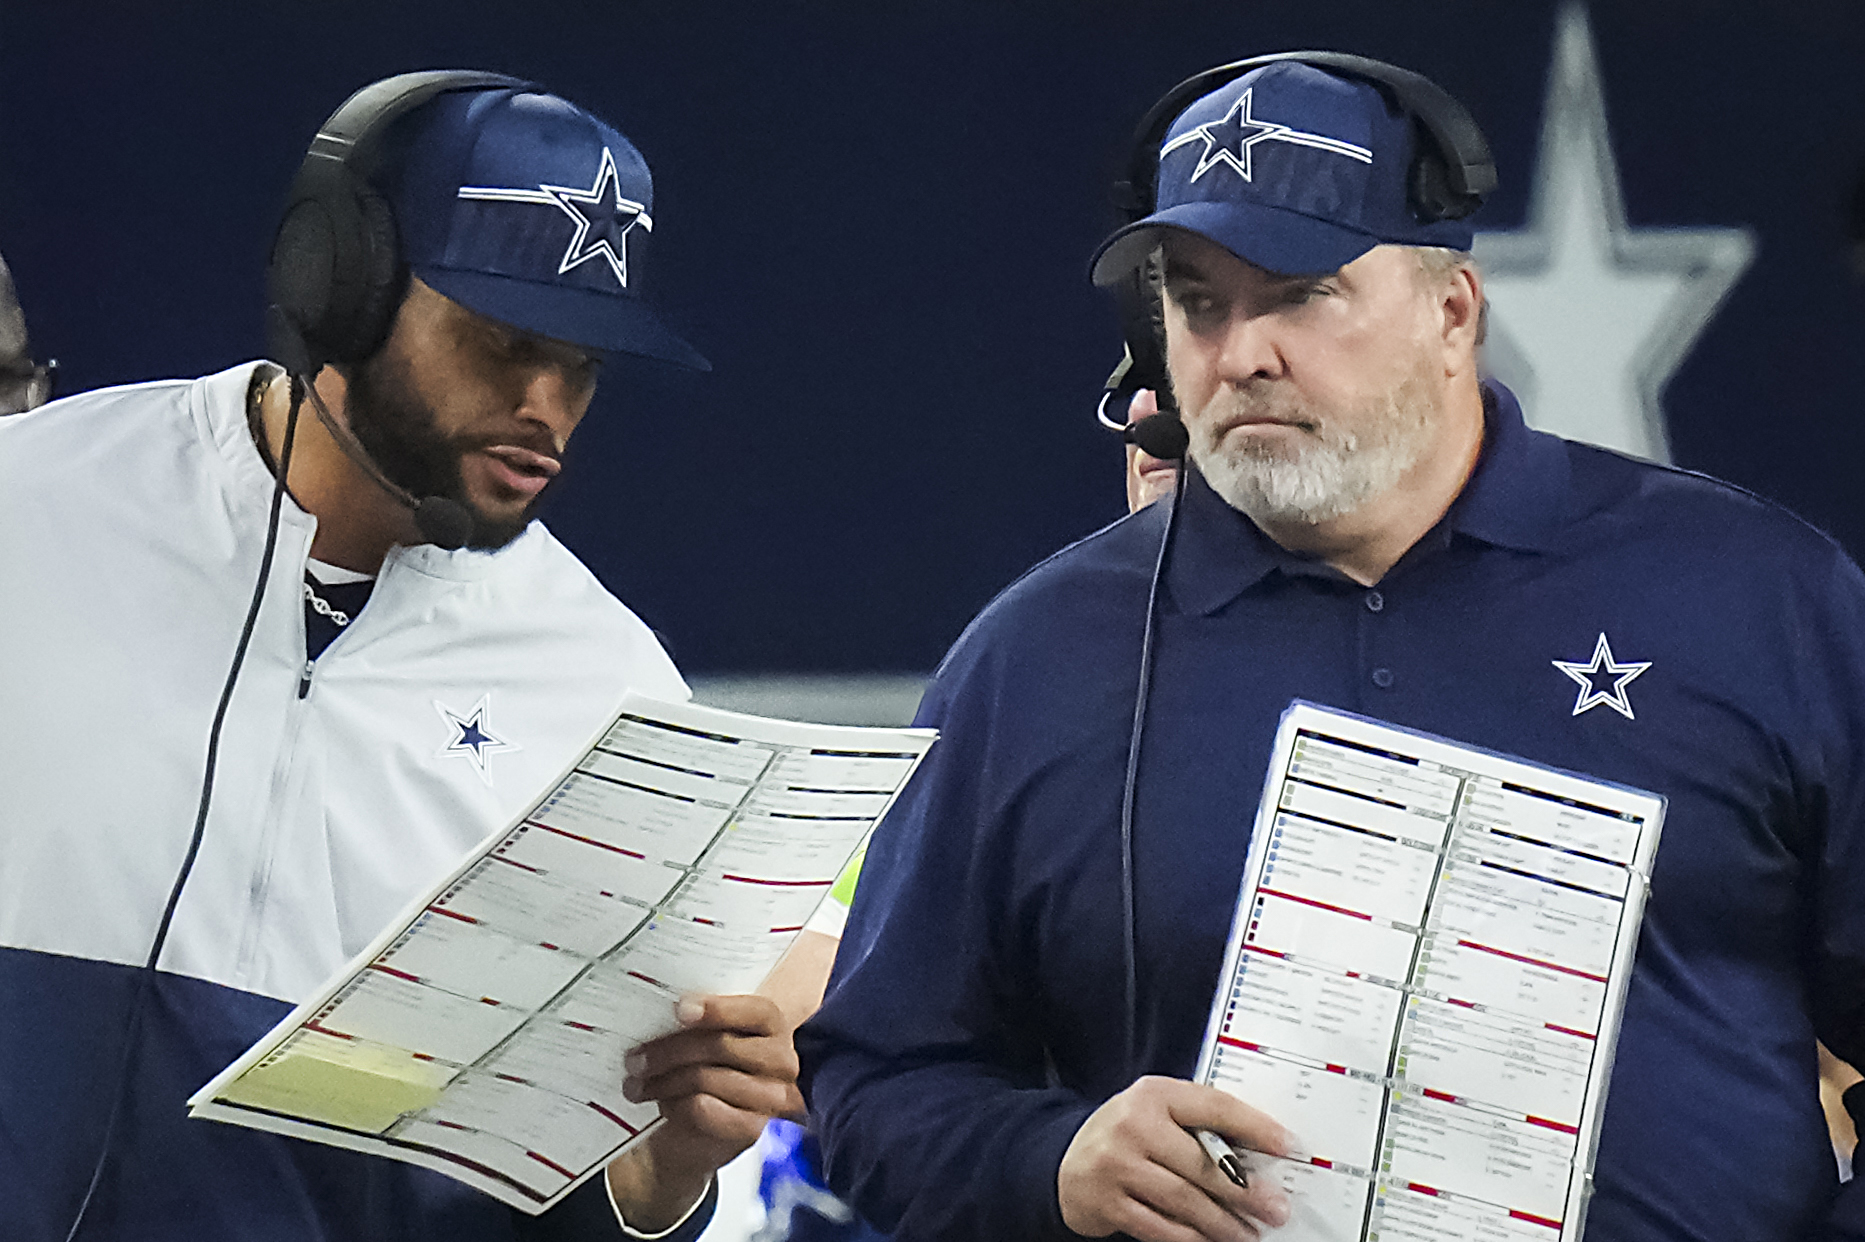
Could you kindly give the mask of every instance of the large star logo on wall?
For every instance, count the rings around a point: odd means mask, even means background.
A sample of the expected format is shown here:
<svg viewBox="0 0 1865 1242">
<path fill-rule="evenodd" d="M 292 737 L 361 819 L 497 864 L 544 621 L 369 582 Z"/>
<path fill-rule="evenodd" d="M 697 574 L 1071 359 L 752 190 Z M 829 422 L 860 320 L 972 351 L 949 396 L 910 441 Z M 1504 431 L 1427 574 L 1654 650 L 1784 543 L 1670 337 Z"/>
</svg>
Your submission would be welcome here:
<svg viewBox="0 0 1865 1242">
<path fill-rule="evenodd" d="M 435 699 L 433 706 L 448 727 L 450 736 L 437 753 L 438 757 L 462 756 L 469 760 L 484 783 L 491 787 L 492 779 L 489 767 L 489 755 L 496 752 L 517 750 L 522 748 L 494 734 L 488 722 L 490 695 L 481 697 L 467 713 L 458 713 Z"/>
<path fill-rule="evenodd" d="M 1753 235 L 1747 228 L 1632 228 L 1627 223 L 1611 144 L 1595 46 L 1584 5 L 1570 3 L 1559 11 L 1527 226 L 1519 231 L 1478 233 L 1475 247 L 1492 304 L 1487 363 L 1498 377 L 1519 393 L 1532 426 L 1661 462 L 1671 459 L 1660 394 L 1755 253 Z"/>
<path fill-rule="evenodd" d="M 545 184 L 535 188 L 461 187 L 456 194 L 460 199 L 544 204 L 556 207 L 574 222 L 573 232 L 556 272 L 560 275 L 598 257 L 604 260 L 622 287 L 628 284 L 626 236 L 637 225 L 650 233 L 654 225 L 643 204 L 621 196 L 616 165 L 611 151 L 605 147 L 592 185 L 586 189 Z"/>
</svg>

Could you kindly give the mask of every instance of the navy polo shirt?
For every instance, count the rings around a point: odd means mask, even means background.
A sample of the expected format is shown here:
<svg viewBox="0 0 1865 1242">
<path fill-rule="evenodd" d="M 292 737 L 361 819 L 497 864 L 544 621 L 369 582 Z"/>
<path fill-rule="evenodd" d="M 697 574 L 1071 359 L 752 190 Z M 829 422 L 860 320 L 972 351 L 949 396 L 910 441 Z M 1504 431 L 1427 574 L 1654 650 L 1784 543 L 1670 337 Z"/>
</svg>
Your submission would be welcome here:
<svg viewBox="0 0 1865 1242">
<path fill-rule="evenodd" d="M 1530 431 L 1506 390 L 1487 389 L 1488 439 L 1476 473 L 1444 520 L 1371 589 L 1279 548 L 1192 474 L 1163 587 L 1135 825 L 1138 978 L 1137 1065 L 1124 1064 L 1119 808 L 1149 582 L 1168 508 L 1158 504 L 1055 555 L 1002 594 L 965 632 L 937 674 L 920 713 L 944 735 L 874 840 L 824 1010 L 799 1035 L 810 1107 L 825 1144 L 829 1183 L 872 1221 L 906 1239 L 1065 1237 L 1054 1193 L 1059 1158 L 1087 1113 L 1142 1072 L 1190 1076 L 1207 1018 L 1277 719 L 1300 697 L 1665 795 L 1670 801 L 1604 1121 L 1587 1237 L 1595 1242 L 1802 1239 L 1820 1233 L 1837 1180 L 1816 1091 L 1815 1032 L 1844 1057 L 1865 1063 L 1865 582 L 1834 542 L 1769 503 L 1724 484 Z"/>
</svg>

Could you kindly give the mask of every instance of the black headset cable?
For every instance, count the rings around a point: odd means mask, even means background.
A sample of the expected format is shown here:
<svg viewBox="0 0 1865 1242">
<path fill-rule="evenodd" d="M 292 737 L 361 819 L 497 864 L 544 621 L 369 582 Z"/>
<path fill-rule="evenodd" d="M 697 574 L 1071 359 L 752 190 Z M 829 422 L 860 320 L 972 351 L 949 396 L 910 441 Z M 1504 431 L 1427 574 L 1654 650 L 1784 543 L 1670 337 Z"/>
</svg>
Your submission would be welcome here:
<svg viewBox="0 0 1865 1242">
<path fill-rule="evenodd" d="M 290 375 L 290 404 L 269 511 L 265 540 L 257 579 L 210 729 L 196 818 L 187 851 L 176 875 L 149 952 L 139 976 L 123 1046 L 123 1052 L 102 1145 L 83 1198 L 65 1236 L 65 1242 L 75 1242 L 107 1168 L 128 1088 L 147 1000 L 176 910 L 202 845 L 212 799 L 222 729 L 256 624 L 273 563 L 298 419 L 306 384 L 298 374 Z"/>
<path fill-rule="evenodd" d="M 1124 977 L 1125 993 L 1124 1036 L 1126 1077 L 1130 1083 L 1138 1075 L 1137 1052 L 1137 947 L 1133 828 L 1137 798 L 1138 773 L 1154 663 L 1159 592 L 1184 500 L 1188 462 L 1180 457 L 1171 504 L 1149 586 L 1133 718 L 1130 734 L 1121 807 L 1122 871 L 1122 908 L 1124 928 Z"/>
</svg>

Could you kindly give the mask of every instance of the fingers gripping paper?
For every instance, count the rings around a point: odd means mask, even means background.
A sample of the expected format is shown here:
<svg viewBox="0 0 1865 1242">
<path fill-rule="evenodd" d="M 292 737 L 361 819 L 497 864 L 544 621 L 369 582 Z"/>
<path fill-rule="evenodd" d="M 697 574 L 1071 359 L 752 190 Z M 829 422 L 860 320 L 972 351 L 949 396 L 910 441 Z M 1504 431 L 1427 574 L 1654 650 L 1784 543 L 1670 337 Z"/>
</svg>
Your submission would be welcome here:
<svg viewBox="0 0 1865 1242">
<path fill-rule="evenodd" d="M 1662 798 L 1298 702 L 1282 718 L 1197 1077 L 1275 1116 L 1301 1141 L 1296 1159 L 1250 1159 L 1291 1191 L 1296 1216 L 1276 1237 L 1311 1242 L 1562 1242 L 1580 1238 L 1598 1127 L 1665 803 Z"/>
<path fill-rule="evenodd" d="M 933 731 L 806 725 L 630 696 L 602 735 L 524 816 L 490 839 L 305 1004 L 190 1099 L 190 1114 L 319 1141 L 432 1167 L 532 1214 L 548 1208 L 657 1123 L 658 1107 L 622 1098 L 622 1062 L 627 1050 L 674 1029 L 673 1006 L 681 994 L 749 992 L 768 973 L 931 746 Z"/>
</svg>

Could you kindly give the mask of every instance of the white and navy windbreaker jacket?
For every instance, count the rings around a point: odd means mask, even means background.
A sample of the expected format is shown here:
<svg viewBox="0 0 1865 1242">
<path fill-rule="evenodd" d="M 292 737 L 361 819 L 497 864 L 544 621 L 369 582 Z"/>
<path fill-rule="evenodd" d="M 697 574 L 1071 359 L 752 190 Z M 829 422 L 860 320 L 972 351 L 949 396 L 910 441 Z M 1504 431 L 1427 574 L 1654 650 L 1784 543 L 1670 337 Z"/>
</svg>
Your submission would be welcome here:
<svg viewBox="0 0 1865 1242">
<path fill-rule="evenodd" d="M 264 603 L 224 729 L 209 824 L 161 961 L 108 1173 L 86 1220 L 85 1237 L 169 1240 L 508 1239 L 551 1235 L 551 1212 L 533 1221 L 447 1179 L 395 1163 L 186 1117 L 184 1099 L 307 995 L 485 835 L 504 825 L 593 736 L 628 688 L 680 700 L 688 691 L 653 635 L 539 524 L 498 554 L 399 547 L 388 557 L 366 608 L 307 672 L 301 591 L 315 520 L 288 501 Z M 151 383 L 85 394 L 0 421 L 0 1236 L 13 1242 L 63 1239 L 101 1145 L 139 967 L 145 958 L 194 823 L 209 727 L 258 571 L 273 481 L 250 439 L 244 404 L 252 363 L 199 380 Z M 587 1220 L 615 1235 L 605 1199 Z"/>
</svg>

